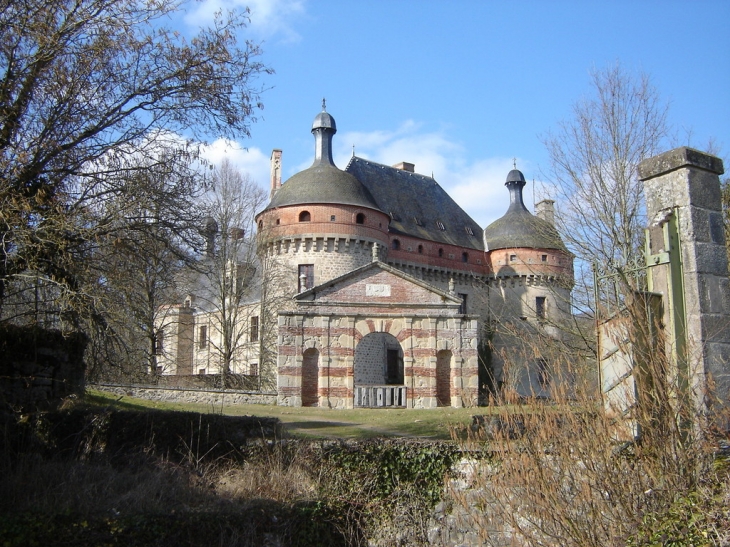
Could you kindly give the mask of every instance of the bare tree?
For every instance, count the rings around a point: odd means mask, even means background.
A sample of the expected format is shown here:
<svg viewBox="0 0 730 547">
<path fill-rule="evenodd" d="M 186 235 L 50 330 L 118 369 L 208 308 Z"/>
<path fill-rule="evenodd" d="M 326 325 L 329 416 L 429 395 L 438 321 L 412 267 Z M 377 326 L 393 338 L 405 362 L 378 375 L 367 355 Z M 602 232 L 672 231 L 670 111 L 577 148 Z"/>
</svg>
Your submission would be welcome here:
<svg viewBox="0 0 730 547">
<path fill-rule="evenodd" d="M 668 134 L 667 114 L 668 108 L 646 74 L 632 75 L 617 64 L 606 69 L 594 71 L 591 77 L 592 96 L 574 104 L 572 118 L 560 124 L 557 131 L 549 133 L 544 140 L 550 157 L 550 167 L 545 179 L 555 192 L 559 207 L 558 221 L 561 234 L 568 247 L 576 256 L 576 288 L 574 292 L 575 303 L 584 313 L 593 309 L 591 264 L 628 263 L 641 253 L 646 222 L 642 182 L 638 181 L 636 169 L 640 161 L 657 153 L 664 144 Z"/>
<path fill-rule="evenodd" d="M 160 329 L 164 330 L 168 322 L 163 304 L 179 300 L 177 282 L 184 267 L 192 265 L 196 258 L 192 250 L 203 245 L 199 230 L 201 213 L 197 204 L 204 190 L 199 170 L 188 157 L 162 151 L 158 163 L 147 168 L 125 173 L 132 179 L 124 183 L 131 192 L 121 196 L 112 193 L 110 198 L 97 202 L 93 212 L 98 233 L 88 265 L 87 284 L 92 295 L 99 295 L 97 308 L 105 327 L 101 332 L 91 329 L 102 348 L 109 344 L 98 337 L 114 339 L 114 355 L 103 354 L 99 360 L 107 376 L 113 368 L 127 376 L 157 371 L 158 339 Z"/>
<path fill-rule="evenodd" d="M 225 159 L 213 174 L 212 187 L 205 206 L 208 216 L 208 246 L 202 267 L 203 276 L 197 278 L 198 286 L 190 289 L 195 295 L 196 307 L 207 313 L 207 340 L 198 340 L 210 347 L 209 354 L 215 356 L 215 362 L 223 378 L 224 385 L 234 363 L 242 357 L 248 343 L 248 351 L 256 355 L 256 364 L 260 363 L 260 306 L 262 292 L 260 270 L 257 256 L 254 215 L 266 198 L 265 192 L 246 174 L 241 173 Z"/>
<path fill-rule="evenodd" d="M 132 173 L 155 166 L 161 142 L 183 154 L 189 152 L 188 145 L 178 134 L 201 140 L 210 135 L 230 137 L 246 136 L 260 106 L 256 77 L 271 71 L 257 60 L 261 49 L 248 41 L 240 47 L 236 38 L 248 19 L 246 12 L 217 17 L 210 28 L 203 29 L 189 41 L 164 27 L 166 19 L 181 6 L 176 2 L 148 2 L 140 0 L 0 0 L 0 305 L 10 284 L 32 273 L 70 296 L 68 302 L 76 306 L 85 296 L 80 289 L 79 264 L 85 264 L 96 241 L 120 225 L 99 215 L 100 203 L 112 197 L 131 198 L 139 188 Z"/>
</svg>

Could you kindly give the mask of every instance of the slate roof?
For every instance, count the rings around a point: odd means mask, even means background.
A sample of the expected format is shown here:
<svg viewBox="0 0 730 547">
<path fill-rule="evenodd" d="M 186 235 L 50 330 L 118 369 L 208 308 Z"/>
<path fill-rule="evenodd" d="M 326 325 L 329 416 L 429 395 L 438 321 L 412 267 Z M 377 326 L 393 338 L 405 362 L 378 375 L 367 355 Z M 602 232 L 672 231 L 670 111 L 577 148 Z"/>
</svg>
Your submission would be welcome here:
<svg viewBox="0 0 730 547">
<path fill-rule="evenodd" d="M 339 169 L 335 165 L 319 164 L 311 167 L 294 175 L 287 180 L 276 193 L 266 209 L 271 209 L 284 206 L 304 204 L 322 204 L 327 203 L 359 206 L 374 209 L 379 209 L 374 199 L 368 190 L 352 175 Z"/>
<path fill-rule="evenodd" d="M 565 246 L 556 229 L 547 221 L 535 216 L 525 209 L 521 210 L 514 210 L 510 209 L 505 215 L 488 226 L 484 232 L 484 237 L 488 251 L 507 248 L 556 249 L 566 251 Z"/>
<path fill-rule="evenodd" d="M 506 184 L 510 193 L 510 205 L 505 215 L 492 223 L 484 230 L 484 240 L 488 251 L 509 248 L 556 249 L 568 251 L 554 226 L 545 220 L 535 216 L 527 210 L 523 201 L 522 190 L 526 183 L 523 175 L 518 169 L 514 169 L 508 173 Z"/>
<path fill-rule="evenodd" d="M 356 177 L 375 199 L 376 207 L 392 217 L 389 227 L 391 233 L 407 235 L 427 240 L 479 250 L 483 250 L 482 230 L 478 224 L 466 214 L 433 178 L 377 163 L 353 156 L 345 170 Z"/>
</svg>

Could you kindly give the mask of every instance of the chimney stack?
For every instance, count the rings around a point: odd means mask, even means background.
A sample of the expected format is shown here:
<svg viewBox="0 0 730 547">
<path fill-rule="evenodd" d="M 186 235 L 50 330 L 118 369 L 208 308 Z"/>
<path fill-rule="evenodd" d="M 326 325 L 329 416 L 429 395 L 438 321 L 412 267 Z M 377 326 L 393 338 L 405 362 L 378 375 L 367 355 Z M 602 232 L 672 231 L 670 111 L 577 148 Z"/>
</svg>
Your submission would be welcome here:
<svg viewBox="0 0 730 547">
<path fill-rule="evenodd" d="M 277 191 L 281 188 L 281 161 L 282 151 L 279 149 L 274 149 L 271 155 L 270 162 L 271 184 L 270 199 L 272 199 Z"/>
<path fill-rule="evenodd" d="M 535 205 L 535 215 L 540 218 L 551 224 L 549 225 L 555 226 L 555 213 L 554 208 L 555 200 L 546 199 L 539 202 Z"/>
<path fill-rule="evenodd" d="M 414 173 L 415 166 L 413 163 L 405 162 L 401 162 L 397 164 L 392 167 L 405 171 L 409 172 Z"/>
</svg>

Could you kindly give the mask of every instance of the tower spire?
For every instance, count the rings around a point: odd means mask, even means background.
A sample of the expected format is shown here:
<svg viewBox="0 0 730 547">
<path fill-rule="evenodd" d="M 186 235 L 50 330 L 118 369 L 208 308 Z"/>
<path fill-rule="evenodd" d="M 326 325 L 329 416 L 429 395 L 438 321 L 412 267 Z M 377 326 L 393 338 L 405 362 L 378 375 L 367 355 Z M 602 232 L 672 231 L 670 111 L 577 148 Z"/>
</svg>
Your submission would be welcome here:
<svg viewBox="0 0 730 547">
<path fill-rule="evenodd" d="M 312 126 L 312 132 L 315 137 L 315 157 L 313 166 L 322 165 L 334 165 L 332 150 L 332 138 L 336 131 L 336 126 L 334 118 L 326 111 L 326 99 L 322 99 L 322 111 L 316 116 Z"/>
</svg>

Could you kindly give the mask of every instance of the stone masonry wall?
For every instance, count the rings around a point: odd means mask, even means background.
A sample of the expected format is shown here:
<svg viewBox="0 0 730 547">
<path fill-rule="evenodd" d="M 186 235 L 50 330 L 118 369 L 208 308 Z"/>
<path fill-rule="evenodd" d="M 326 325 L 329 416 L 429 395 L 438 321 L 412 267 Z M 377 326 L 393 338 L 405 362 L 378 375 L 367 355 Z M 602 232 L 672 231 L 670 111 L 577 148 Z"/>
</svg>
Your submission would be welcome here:
<svg viewBox="0 0 730 547">
<path fill-rule="evenodd" d="M 208 390 L 139 386 L 126 386 L 114 384 L 94 384 L 87 387 L 121 396 L 126 396 L 163 402 L 190 403 L 208 405 L 214 407 L 235 404 L 255 404 L 276 405 L 276 393 L 251 392 L 232 390 Z"/>
<path fill-rule="evenodd" d="M 639 174 L 644 183 L 647 205 L 647 214 L 651 227 L 659 229 L 670 215 L 677 216 L 682 268 L 683 300 L 685 316 L 690 396 L 694 398 L 696 412 L 712 407 L 714 402 L 727 409 L 730 399 L 730 290 L 719 177 L 724 171 L 722 161 L 718 158 L 687 147 L 681 147 L 643 161 L 639 167 Z M 672 298 L 668 287 L 654 287 L 656 291 L 664 293 L 665 298 Z M 671 325 L 671 318 L 667 318 L 666 323 Z"/>
<path fill-rule="evenodd" d="M 456 407 L 473 404 L 476 397 L 478 388 L 476 318 L 448 317 L 439 318 L 411 316 L 372 316 L 366 317 L 328 315 L 320 316 L 306 316 L 294 313 L 282 313 L 279 317 L 278 403 L 282 406 L 301 406 L 301 391 L 302 355 L 308 348 L 315 348 L 320 352 L 319 379 L 320 406 L 339 408 L 352 408 L 354 401 L 354 366 L 355 348 L 366 335 L 375 332 L 388 332 L 400 342 L 404 356 L 404 383 L 408 390 L 408 407 L 413 408 L 432 408 L 438 406 L 436 375 L 437 353 L 445 349 L 452 352 L 450 372 L 450 404 Z"/>
</svg>

